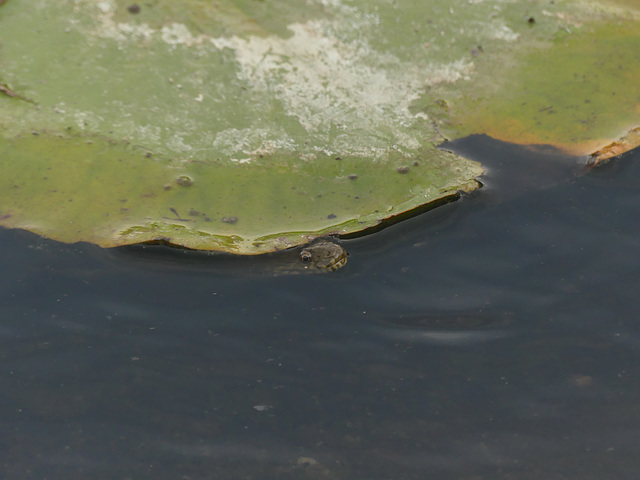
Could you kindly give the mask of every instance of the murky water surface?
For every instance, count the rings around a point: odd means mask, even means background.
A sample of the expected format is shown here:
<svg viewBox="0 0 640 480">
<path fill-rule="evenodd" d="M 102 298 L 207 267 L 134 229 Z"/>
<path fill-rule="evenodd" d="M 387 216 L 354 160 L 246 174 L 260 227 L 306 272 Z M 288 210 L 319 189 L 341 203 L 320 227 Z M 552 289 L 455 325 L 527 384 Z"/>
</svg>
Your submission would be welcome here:
<svg viewBox="0 0 640 480">
<path fill-rule="evenodd" d="M 272 276 L 276 258 L 257 261 L 182 252 L 163 247 L 102 250 L 89 245 L 64 246 L 23 232 L 0 231 L 3 253 L 0 277 L 0 477 L 8 479 L 426 479 L 486 480 L 507 479 L 635 479 L 640 466 L 637 451 L 640 440 L 640 307 L 639 282 L 640 262 L 640 152 L 632 152 L 613 164 L 587 174 L 571 159 L 553 158 L 553 152 L 529 151 L 475 137 L 453 146 L 491 165 L 484 190 L 364 238 L 343 241 L 351 256 L 345 269 L 326 275 Z"/>
</svg>

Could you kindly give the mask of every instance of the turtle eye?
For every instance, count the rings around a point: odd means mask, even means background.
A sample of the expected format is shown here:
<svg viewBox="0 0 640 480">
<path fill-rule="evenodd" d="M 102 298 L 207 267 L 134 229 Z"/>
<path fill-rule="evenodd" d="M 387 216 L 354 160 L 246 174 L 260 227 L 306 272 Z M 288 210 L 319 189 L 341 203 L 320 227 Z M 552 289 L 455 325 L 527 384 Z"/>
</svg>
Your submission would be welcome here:
<svg viewBox="0 0 640 480">
<path fill-rule="evenodd" d="M 304 263 L 309 262 L 312 258 L 311 252 L 310 252 L 307 250 L 303 250 L 300 254 L 300 258 Z"/>
</svg>

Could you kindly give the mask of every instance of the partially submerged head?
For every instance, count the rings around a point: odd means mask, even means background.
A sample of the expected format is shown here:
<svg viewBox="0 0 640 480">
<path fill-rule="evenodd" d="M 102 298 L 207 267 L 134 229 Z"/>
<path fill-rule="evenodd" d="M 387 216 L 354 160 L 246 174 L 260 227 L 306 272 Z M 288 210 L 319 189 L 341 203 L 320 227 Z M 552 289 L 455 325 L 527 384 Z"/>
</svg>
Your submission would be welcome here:
<svg viewBox="0 0 640 480">
<path fill-rule="evenodd" d="M 337 270 L 345 265 L 347 261 L 347 254 L 343 247 L 337 243 L 325 237 L 314 239 L 314 240 L 300 250 L 299 256 L 300 260 L 303 264 L 303 268 L 308 270 L 333 271 Z"/>
</svg>

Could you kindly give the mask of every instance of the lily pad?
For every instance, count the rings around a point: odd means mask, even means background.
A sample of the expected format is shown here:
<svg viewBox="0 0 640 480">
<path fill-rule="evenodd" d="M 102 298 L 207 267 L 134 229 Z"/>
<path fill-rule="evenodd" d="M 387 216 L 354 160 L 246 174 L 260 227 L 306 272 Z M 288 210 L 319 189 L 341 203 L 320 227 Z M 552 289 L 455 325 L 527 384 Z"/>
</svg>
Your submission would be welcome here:
<svg viewBox="0 0 640 480">
<path fill-rule="evenodd" d="M 550 143 L 578 153 L 590 153 L 614 141 L 639 120 L 636 47 L 639 15 L 631 3 L 559 2 L 544 4 L 491 0 L 481 1 L 283 0 L 263 2 L 253 0 L 183 1 L 153 0 L 138 4 L 117 0 L 5 1 L 0 13 L 0 226 L 27 229 L 63 242 L 89 241 L 106 247 L 159 240 L 191 248 L 255 254 L 287 248 L 326 234 L 344 235 L 367 230 L 391 218 L 476 188 L 482 166 L 436 147 L 444 138 L 484 132 L 508 141 Z M 598 96 L 601 83 L 588 77 L 594 68 L 619 95 Z M 575 105 L 592 102 L 593 113 L 575 112 Z M 621 63 L 610 62 L 611 51 L 625 49 Z M 594 62 L 573 60 L 581 52 L 596 55 Z M 572 75 L 584 75 L 584 88 L 576 90 Z M 545 60 L 554 73 L 546 82 Z M 621 64 L 626 74 L 612 72 Z M 584 39 L 598 38 L 587 47 Z"/>
<path fill-rule="evenodd" d="M 596 15 L 592 22 L 584 24 L 585 19 L 575 16 L 553 35 L 549 45 L 524 44 L 516 47 L 521 58 L 517 64 L 505 66 L 502 76 L 492 76 L 489 70 L 495 67 L 492 60 L 478 63 L 479 77 L 492 78 L 490 83 L 479 83 L 472 91 L 440 92 L 451 106 L 447 119 L 439 126 L 455 136 L 477 133 L 484 133 L 500 140 L 525 144 L 549 144 L 575 155 L 588 155 L 640 125 L 640 27 L 639 10 L 628 19 L 601 13 Z M 534 28 L 550 19 L 542 15 Z"/>
</svg>

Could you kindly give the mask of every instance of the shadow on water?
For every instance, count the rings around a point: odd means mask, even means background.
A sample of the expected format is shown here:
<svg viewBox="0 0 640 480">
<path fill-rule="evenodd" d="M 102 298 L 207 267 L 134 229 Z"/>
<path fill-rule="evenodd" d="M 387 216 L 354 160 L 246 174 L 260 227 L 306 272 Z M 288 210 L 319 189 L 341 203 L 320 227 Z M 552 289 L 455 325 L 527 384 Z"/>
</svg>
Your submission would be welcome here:
<svg viewBox="0 0 640 480">
<path fill-rule="evenodd" d="M 10 479 L 239 479 L 581 479 L 635 479 L 638 466 L 640 375 L 638 311 L 640 151 L 632 152 L 602 168 L 587 172 L 579 161 L 542 148 L 528 150 L 477 136 L 444 146 L 489 164 L 484 189 L 370 236 L 342 241 L 350 254 L 347 267 L 327 275 L 273 275 L 277 258 L 251 260 L 177 251 L 162 247 L 104 250 L 88 245 L 62 245 L 18 231 L 0 231 L 3 248 L 0 314 L 0 420 L 0 477 Z"/>
</svg>

